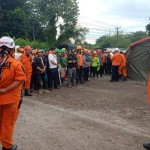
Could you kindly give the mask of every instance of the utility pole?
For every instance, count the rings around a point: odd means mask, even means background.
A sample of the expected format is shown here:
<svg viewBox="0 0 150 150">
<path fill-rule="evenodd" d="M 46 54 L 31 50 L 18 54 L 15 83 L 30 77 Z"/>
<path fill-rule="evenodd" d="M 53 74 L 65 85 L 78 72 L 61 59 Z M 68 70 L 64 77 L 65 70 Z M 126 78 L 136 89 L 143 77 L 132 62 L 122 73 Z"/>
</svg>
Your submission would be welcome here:
<svg viewBox="0 0 150 150">
<path fill-rule="evenodd" d="M 119 30 L 121 27 L 116 26 L 115 29 L 116 29 L 117 37 L 116 47 L 118 48 L 119 40 Z"/>
<path fill-rule="evenodd" d="M 109 40 L 111 35 L 110 32 L 110 28 L 109 30 Z"/>
</svg>

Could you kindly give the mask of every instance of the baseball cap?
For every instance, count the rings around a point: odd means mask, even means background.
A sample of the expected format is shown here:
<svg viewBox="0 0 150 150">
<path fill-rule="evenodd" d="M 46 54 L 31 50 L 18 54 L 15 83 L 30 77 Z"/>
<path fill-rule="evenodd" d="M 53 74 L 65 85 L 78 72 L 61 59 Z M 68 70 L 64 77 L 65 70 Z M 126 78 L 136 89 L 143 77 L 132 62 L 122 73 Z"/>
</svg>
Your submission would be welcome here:
<svg viewBox="0 0 150 150">
<path fill-rule="evenodd" d="M 5 46 L 9 48 L 14 48 L 15 47 L 15 43 L 13 39 L 11 37 L 3 36 L 5 37 L 1 37 L 0 40 L 0 47 Z"/>
</svg>

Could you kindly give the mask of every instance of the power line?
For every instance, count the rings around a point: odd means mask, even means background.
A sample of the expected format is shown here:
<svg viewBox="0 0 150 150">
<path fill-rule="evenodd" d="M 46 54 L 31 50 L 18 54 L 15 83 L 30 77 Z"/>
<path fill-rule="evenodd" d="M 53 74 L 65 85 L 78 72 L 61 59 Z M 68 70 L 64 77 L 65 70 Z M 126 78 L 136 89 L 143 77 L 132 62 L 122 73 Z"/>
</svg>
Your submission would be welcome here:
<svg viewBox="0 0 150 150">
<path fill-rule="evenodd" d="M 109 24 L 105 22 L 99 20 L 95 20 L 92 18 L 90 19 L 90 18 L 86 16 L 80 15 L 80 17 L 84 18 L 82 19 L 88 18 L 88 20 L 93 20 L 91 21 L 93 22 L 97 22 L 95 23 L 103 24 L 107 26 L 111 26 L 112 27 L 114 25 L 110 24 Z"/>
<path fill-rule="evenodd" d="M 85 23 L 83 20 L 78 22 L 80 23 L 78 24 L 85 24 L 92 25 L 93 27 L 93 25 L 97 27 L 111 28 L 112 28 L 114 27 L 110 26 L 109 27 L 104 24 L 100 23 L 94 23 L 90 21 L 85 20 L 87 21 Z"/>
</svg>

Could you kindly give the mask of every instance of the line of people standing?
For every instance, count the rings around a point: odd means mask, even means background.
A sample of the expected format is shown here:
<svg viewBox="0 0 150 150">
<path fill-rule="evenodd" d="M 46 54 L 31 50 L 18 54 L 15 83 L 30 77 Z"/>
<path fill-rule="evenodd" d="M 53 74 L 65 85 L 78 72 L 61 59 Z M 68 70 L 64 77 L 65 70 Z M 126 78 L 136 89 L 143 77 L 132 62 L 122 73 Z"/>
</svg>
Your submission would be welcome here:
<svg viewBox="0 0 150 150">
<path fill-rule="evenodd" d="M 44 52 L 41 50 L 34 50 L 29 46 L 25 46 L 24 48 L 24 52 L 20 52 L 21 48 L 17 47 L 19 53 L 23 53 L 21 55 L 17 52 L 15 56 L 17 57 L 15 58 L 21 61 L 26 73 L 27 79 L 24 86 L 25 90 L 25 95 L 28 96 L 32 96 L 31 92 L 33 92 L 33 89 L 38 90 L 39 94 L 46 93 L 55 89 L 59 89 L 64 83 L 67 77 L 67 87 L 77 86 L 79 84 L 83 84 L 87 81 L 89 81 L 90 77 L 96 78 L 97 77 L 103 77 L 103 74 L 112 74 L 112 77 L 111 82 L 120 80 L 119 79 L 119 74 L 124 74 L 124 80 L 126 80 L 126 62 L 125 57 L 123 60 L 123 54 L 117 53 L 115 52 L 114 56 L 111 52 L 104 52 L 100 50 L 95 51 L 91 51 L 87 49 L 83 49 L 82 47 L 77 47 L 77 49 L 69 50 L 71 51 L 62 50 L 60 51 L 55 48 L 51 48 L 51 49 Z M 123 64 L 125 65 L 120 65 Z"/>
</svg>

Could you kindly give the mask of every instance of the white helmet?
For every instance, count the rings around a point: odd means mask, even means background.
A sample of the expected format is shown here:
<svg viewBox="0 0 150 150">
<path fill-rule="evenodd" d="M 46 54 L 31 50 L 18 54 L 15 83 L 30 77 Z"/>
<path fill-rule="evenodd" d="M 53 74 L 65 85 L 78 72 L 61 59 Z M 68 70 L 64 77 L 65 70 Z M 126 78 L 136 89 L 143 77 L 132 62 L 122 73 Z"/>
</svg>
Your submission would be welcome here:
<svg viewBox="0 0 150 150">
<path fill-rule="evenodd" d="M 119 52 L 121 50 L 118 48 L 116 48 L 113 50 Z"/>
<path fill-rule="evenodd" d="M 5 36 L 3 37 L 1 37 L 0 40 L 0 47 L 5 46 L 8 48 L 14 48 L 15 46 L 14 40 L 12 38 Z"/>
</svg>

